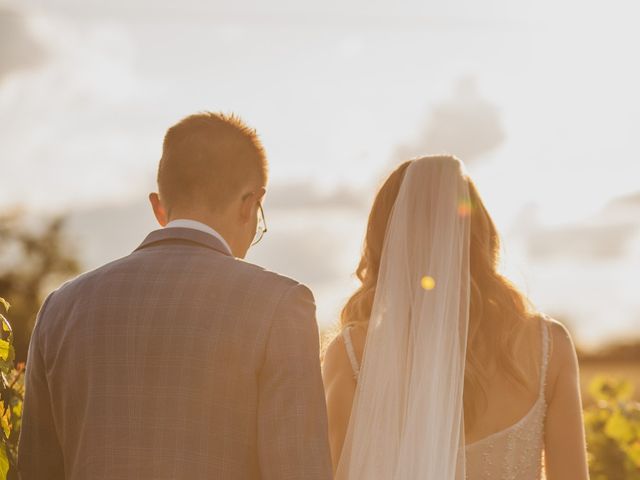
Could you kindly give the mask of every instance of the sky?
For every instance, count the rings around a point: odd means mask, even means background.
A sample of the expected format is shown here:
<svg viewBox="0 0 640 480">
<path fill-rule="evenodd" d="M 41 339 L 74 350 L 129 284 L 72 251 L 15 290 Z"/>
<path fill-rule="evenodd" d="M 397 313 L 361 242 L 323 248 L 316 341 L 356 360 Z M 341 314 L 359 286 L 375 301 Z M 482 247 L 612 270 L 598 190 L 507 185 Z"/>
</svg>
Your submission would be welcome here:
<svg viewBox="0 0 640 480">
<path fill-rule="evenodd" d="M 154 224 L 144 199 L 153 186 L 164 130 L 183 116 L 198 110 L 235 111 L 258 130 L 269 156 L 271 175 L 266 207 L 269 233 L 248 259 L 309 283 L 317 297 L 319 322 L 325 327 L 336 320 L 341 305 L 356 285 L 351 275 L 357 263 L 369 207 L 379 183 L 401 160 L 430 153 L 454 153 L 464 161 L 503 237 L 503 271 L 543 310 L 567 322 L 580 343 L 589 346 L 640 334 L 640 298 L 637 277 L 640 265 L 640 95 L 640 68 L 635 60 L 640 33 L 636 27 L 640 6 L 634 1 L 589 2 L 569 0 L 536 2 L 490 1 L 305 1 L 166 1 L 25 0 L 0 2 L 0 210 L 21 204 L 34 215 L 68 212 L 71 217 L 70 234 L 89 269 L 132 250 Z"/>
</svg>

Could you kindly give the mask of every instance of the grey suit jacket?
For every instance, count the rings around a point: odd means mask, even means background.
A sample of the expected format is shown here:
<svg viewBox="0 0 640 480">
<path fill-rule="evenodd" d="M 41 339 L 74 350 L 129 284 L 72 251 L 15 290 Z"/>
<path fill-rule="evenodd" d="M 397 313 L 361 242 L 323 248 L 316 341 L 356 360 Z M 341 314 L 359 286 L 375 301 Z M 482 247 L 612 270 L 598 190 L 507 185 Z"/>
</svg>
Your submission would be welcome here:
<svg viewBox="0 0 640 480">
<path fill-rule="evenodd" d="M 217 238 L 202 232 L 179 227 L 153 231 L 134 253 L 69 282 L 48 297 L 40 311 L 32 337 L 26 371 L 26 393 L 22 431 L 19 447 L 19 465 L 23 480 L 240 479 L 331 479 L 331 470 L 324 394 L 319 365 L 319 344 L 313 295 L 304 285 L 230 256 Z"/>
</svg>

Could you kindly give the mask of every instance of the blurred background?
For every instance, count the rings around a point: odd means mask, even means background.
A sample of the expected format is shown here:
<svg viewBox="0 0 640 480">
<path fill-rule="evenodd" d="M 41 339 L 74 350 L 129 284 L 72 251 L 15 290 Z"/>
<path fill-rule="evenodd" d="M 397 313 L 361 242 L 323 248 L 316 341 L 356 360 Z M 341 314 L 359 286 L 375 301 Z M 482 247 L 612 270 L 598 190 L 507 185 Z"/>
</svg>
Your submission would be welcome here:
<svg viewBox="0 0 640 480">
<path fill-rule="evenodd" d="M 201 110 L 234 111 L 259 131 L 269 156 L 271 177 L 265 209 L 269 232 L 247 259 L 309 284 L 315 294 L 321 328 L 332 326 L 351 291 L 369 207 L 380 181 L 401 161 L 426 153 L 453 153 L 465 162 L 503 236 L 503 271 L 544 311 L 567 324 L 579 348 L 585 383 L 597 372 L 620 374 L 640 385 L 640 71 L 638 60 L 638 1 L 587 2 L 575 0 L 519 2 L 505 0 L 407 1 L 375 0 L 272 1 L 170 0 L 15 0 L 0 3 L 0 295 L 11 302 L 18 360 L 23 360 L 34 315 L 45 295 L 67 278 L 131 252 L 156 225 L 146 199 L 154 184 L 164 131 L 183 116 Z"/>
</svg>

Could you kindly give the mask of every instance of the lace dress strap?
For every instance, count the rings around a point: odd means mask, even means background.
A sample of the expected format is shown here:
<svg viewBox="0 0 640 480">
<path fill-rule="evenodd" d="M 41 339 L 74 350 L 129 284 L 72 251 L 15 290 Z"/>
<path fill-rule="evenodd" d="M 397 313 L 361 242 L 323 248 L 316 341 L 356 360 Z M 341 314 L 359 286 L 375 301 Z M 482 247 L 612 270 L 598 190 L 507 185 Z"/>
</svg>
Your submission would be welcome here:
<svg viewBox="0 0 640 480">
<path fill-rule="evenodd" d="M 541 317 L 542 343 L 542 353 L 540 377 L 540 395 L 542 398 L 545 394 L 545 390 L 547 381 L 547 374 L 550 351 L 550 334 L 549 321 L 547 316 L 543 314 Z"/>
<path fill-rule="evenodd" d="M 359 373 L 360 368 L 354 350 L 350 332 L 351 327 L 346 327 L 342 332 L 343 341 L 345 346 L 346 352 L 352 367 L 354 379 L 357 381 Z"/>
</svg>

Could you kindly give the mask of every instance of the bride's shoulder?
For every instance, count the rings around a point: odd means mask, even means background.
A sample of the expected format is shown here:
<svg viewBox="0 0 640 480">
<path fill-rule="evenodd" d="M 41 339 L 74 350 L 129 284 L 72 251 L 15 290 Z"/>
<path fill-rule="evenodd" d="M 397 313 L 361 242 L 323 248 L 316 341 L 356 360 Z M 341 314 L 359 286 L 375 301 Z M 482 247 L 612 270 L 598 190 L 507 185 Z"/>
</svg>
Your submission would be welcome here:
<svg viewBox="0 0 640 480">
<path fill-rule="evenodd" d="M 578 365 L 576 348 L 571 334 L 568 328 L 562 322 L 543 314 L 543 321 L 547 323 L 550 335 L 549 348 L 549 356 L 548 379 L 551 385 L 549 393 L 553 393 L 556 384 L 561 377 L 563 381 L 578 377 Z"/>
<path fill-rule="evenodd" d="M 571 334 L 568 328 L 560 321 L 545 314 L 541 314 L 543 321 L 547 324 L 550 335 L 550 357 L 554 356 L 563 357 L 567 355 L 575 353 L 575 348 Z"/>
<path fill-rule="evenodd" d="M 348 352 L 348 348 L 352 348 L 358 363 L 361 361 L 366 337 L 366 332 L 364 327 L 356 325 L 350 325 L 337 332 L 326 348 L 323 359 L 323 373 L 331 375 L 346 373 L 350 378 L 352 375 L 352 367 Z"/>
<path fill-rule="evenodd" d="M 338 332 L 333 338 L 327 346 L 322 357 L 322 374 L 327 395 L 328 395 L 339 385 L 344 382 L 349 380 L 351 368 L 343 340 L 342 333 Z"/>
</svg>

